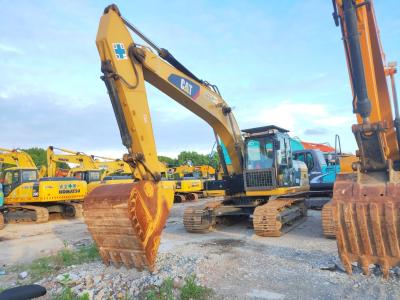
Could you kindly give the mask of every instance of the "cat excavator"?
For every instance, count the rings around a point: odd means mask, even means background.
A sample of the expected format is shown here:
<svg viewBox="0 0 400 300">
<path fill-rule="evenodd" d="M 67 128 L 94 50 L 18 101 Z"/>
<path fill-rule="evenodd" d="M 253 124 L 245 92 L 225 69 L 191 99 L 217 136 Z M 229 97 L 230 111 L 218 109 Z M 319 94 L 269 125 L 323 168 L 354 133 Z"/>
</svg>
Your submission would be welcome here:
<svg viewBox="0 0 400 300">
<path fill-rule="evenodd" d="M 275 126 L 269 126 L 240 130 L 232 111 L 220 94 L 216 86 L 198 78 L 178 61 L 165 49 L 160 48 L 122 17 L 116 5 L 106 7 L 100 21 L 96 42 L 101 61 L 102 79 L 106 86 L 117 121 L 123 144 L 129 152 L 122 157 L 138 175 L 133 183 L 98 186 L 84 200 L 85 221 L 104 262 L 129 267 L 154 269 L 161 234 L 174 199 L 173 182 L 161 180 L 161 169 L 157 154 L 145 87 L 146 81 L 204 120 L 213 128 L 217 142 L 221 140 L 227 149 L 231 164 L 229 171 L 223 160 L 221 144 L 217 147 L 224 171 L 224 179 L 227 187 L 225 200 L 210 203 L 193 209 L 187 209 L 184 214 L 185 229 L 191 232 L 207 232 L 219 218 L 252 217 L 255 233 L 262 236 L 278 236 L 303 220 L 306 215 L 305 199 L 309 190 L 307 170 L 305 164 L 292 159 L 289 137 L 285 129 Z M 142 46 L 134 42 L 129 29 L 148 44 Z"/>
<path fill-rule="evenodd" d="M 340 26 L 344 45 L 345 53 L 353 94 L 353 111 L 357 116 L 357 123 L 352 128 L 358 147 L 357 155 L 359 159 L 353 166 L 353 172 L 340 173 L 334 186 L 332 202 L 327 205 L 331 215 L 325 212 L 325 222 L 333 224 L 331 228 L 336 236 L 339 255 L 347 272 L 352 273 L 352 263 L 357 263 L 365 275 L 370 273 L 370 264 L 379 265 L 384 277 L 388 277 L 390 268 L 400 263 L 400 143 L 400 117 L 394 78 L 396 71 L 396 63 L 386 63 L 380 39 L 374 8 L 373 1 L 355 0 L 333 0 L 334 10 L 333 16 L 336 26 Z M 387 77 L 391 83 L 391 94 L 390 92 Z"/>
</svg>

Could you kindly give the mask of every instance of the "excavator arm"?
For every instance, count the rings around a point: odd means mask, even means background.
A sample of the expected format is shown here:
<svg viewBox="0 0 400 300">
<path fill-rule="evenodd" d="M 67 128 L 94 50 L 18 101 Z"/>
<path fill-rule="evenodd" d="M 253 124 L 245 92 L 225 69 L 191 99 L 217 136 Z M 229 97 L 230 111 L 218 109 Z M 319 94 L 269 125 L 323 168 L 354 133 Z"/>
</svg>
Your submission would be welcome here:
<svg viewBox="0 0 400 300">
<path fill-rule="evenodd" d="M 346 57 L 353 93 L 353 110 L 357 115 L 358 124 L 353 125 L 352 129 L 359 148 L 358 154 L 359 158 L 356 173 L 338 176 L 333 193 L 333 215 L 337 228 L 336 234 L 340 256 L 347 272 L 351 273 L 353 260 L 359 263 L 365 274 L 370 273 L 369 264 L 379 264 L 385 277 L 389 276 L 389 268 L 400 263 L 400 239 L 398 221 L 400 217 L 400 178 L 399 163 L 400 123 L 397 99 L 393 76 L 396 71 L 394 64 L 386 64 L 381 44 L 372 0 L 367 1 L 359 0 L 335 0 L 334 5 L 334 17 L 336 25 L 341 27 Z M 393 102 L 390 101 L 390 94 L 387 81 L 387 76 L 391 77 Z"/>
<path fill-rule="evenodd" d="M 32 168 L 36 169 L 36 166 L 34 162 L 29 154 L 23 151 L 17 149 L 11 150 L 10 149 L 0 148 L 0 163 L 9 164 L 15 165 L 20 168 Z"/>
<path fill-rule="evenodd" d="M 92 157 L 94 161 L 95 166 L 100 169 L 104 170 L 103 177 L 111 175 L 118 173 L 119 174 L 129 174 L 133 173 L 129 165 L 125 162 L 119 159 L 115 159 L 111 158 L 92 155 Z"/>
<path fill-rule="evenodd" d="M 102 16 L 96 41 L 102 63 L 103 79 L 106 83 L 120 130 L 123 143 L 128 149 L 131 159 L 135 160 L 137 155 L 145 157 L 149 172 L 158 173 L 158 166 L 155 145 L 144 83 L 148 82 L 207 122 L 215 131 L 225 145 L 232 160 L 233 172 L 237 174 L 242 174 L 243 143 L 240 130 L 230 108 L 219 94 L 217 89 L 205 82 L 200 80 L 173 58 L 169 52 L 156 46 L 121 16 L 116 6 L 111 6 L 105 9 L 105 14 Z M 128 27 L 150 44 L 157 53 L 145 46 L 140 46 L 134 42 L 129 32 Z"/>
<path fill-rule="evenodd" d="M 61 148 L 57 148 L 50 145 L 47 149 L 47 177 L 55 177 L 57 169 L 57 162 L 66 163 L 70 163 L 74 164 L 79 165 L 79 168 L 90 170 L 98 169 L 94 162 L 90 156 L 80 152 L 76 152 L 69 150 Z M 54 150 L 59 150 L 62 154 L 56 153 L 55 154 Z"/>
<path fill-rule="evenodd" d="M 158 159 L 147 98 L 145 81 L 151 84 L 207 122 L 213 128 L 216 138 L 220 138 L 225 145 L 230 156 L 232 165 L 230 176 L 243 175 L 243 142 L 240 130 L 230 108 L 220 95 L 217 88 L 199 79 L 175 59 L 167 50 L 159 48 L 122 17 L 118 9 L 114 4 L 106 8 L 100 22 L 96 40 L 101 62 L 102 79 L 105 83 L 117 121 L 123 145 L 127 148 L 128 152 L 122 159 L 130 165 L 137 181 L 130 184 L 103 185 L 96 188 L 88 195 L 84 202 L 85 220 L 91 233 L 99 248 L 104 263 L 123 264 L 128 267 L 153 269 L 159 245 L 161 233 L 173 202 L 174 193 L 173 182 L 161 180 L 161 174 L 165 169 Z M 130 33 L 129 29 L 149 44 L 152 48 L 135 43 Z"/>
</svg>

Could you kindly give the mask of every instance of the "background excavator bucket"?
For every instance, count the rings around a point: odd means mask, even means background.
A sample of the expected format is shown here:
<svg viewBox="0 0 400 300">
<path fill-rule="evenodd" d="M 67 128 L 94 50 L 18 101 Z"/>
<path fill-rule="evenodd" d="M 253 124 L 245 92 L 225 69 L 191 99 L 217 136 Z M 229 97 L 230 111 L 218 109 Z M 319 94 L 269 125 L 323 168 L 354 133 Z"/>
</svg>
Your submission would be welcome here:
<svg viewBox="0 0 400 300">
<path fill-rule="evenodd" d="M 85 221 L 92 236 L 98 247 L 104 264 L 124 265 L 128 268 L 135 267 L 140 270 L 146 268 L 153 272 L 161 235 L 173 201 L 173 188 L 169 186 L 169 182 L 156 182 L 143 180 L 135 183 L 104 185 L 98 187 L 88 194 L 84 201 L 84 211 Z"/>
<path fill-rule="evenodd" d="M 385 279 L 389 276 L 389 268 L 400 264 L 400 183 L 388 182 L 384 180 L 380 182 L 375 179 L 370 181 L 362 180 L 357 180 L 357 173 L 352 176 L 339 177 L 335 183 L 332 207 L 333 217 L 337 226 L 337 239 L 339 255 L 345 268 L 348 273 L 352 273 L 352 262 L 357 262 L 365 275 L 370 274 L 370 264 L 379 265 Z"/>
</svg>

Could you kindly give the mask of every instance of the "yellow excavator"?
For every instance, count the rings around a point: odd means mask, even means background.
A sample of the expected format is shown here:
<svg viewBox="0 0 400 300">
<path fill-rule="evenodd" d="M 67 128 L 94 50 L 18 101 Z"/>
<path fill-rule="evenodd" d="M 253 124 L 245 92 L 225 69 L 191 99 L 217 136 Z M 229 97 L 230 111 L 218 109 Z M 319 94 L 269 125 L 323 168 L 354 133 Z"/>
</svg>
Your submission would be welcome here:
<svg viewBox="0 0 400 300">
<path fill-rule="evenodd" d="M 35 164 L 29 154 L 20 150 L 11 150 L 0 148 L 0 162 L 9 165 L 16 166 L 4 169 L 1 173 L 0 180 L 2 184 L 4 197 L 4 206 L 1 211 L 6 222 L 20 222 L 31 221 L 39 223 L 48 221 L 49 217 L 49 213 L 59 213 L 64 217 L 82 217 L 82 207 L 80 203 L 83 199 L 87 192 L 87 187 L 86 182 L 69 178 L 39 178 L 39 173 Z"/>
<path fill-rule="evenodd" d="M 212 166 L 206 165 L 199 165 L 185 164 L 175 168 L 174 173 L 179 179 L 186 177 L 191 177 L 205 179 L 209 179 L 215 176 L 215 170 Z"/>
<path fill-rule="evenodd" d="M 114 4 L 106 8 L 100 21 L 96 42 L 101 60 L 102 79 L 105 83 L 117 121 L 122 141 L 128 152 L 123 158 L 138 174 L 134 183 L 99 186 L 89 193 L 84 202 L 85 221 L 105 263 L 123 264 L 128 267 L 145 268 L 153 270 L 162 232 L 174 198 L 173 183 L 161 180 L 161 168 L 158 160 L 145 87 L 145 80 L 204 120 L 214 129 L 215 135 L 225 145 L 231 161 L 231 172 L 224 166 L 227 196 L 224 200 L 207 204 L 199 208 L 185 210 L 184 221 L 185 228 L 191 232 L 205 232 L 220 218 L 252 217 L 255 233 L 264 236 L 278 236 L 301 221 L 306 215 L 305 199 L 309 190 L 308 174 L 305 164 L 292 159 L 289 137 L 286 130 L 275 126 L 266 126 L 240 131 L 231 109 L 221 96 L 216 86 L 198 78 L 173 57 L 167 50 L 159 48 L 123 17 Z M 128 28 L 149 45 L 141 46 L 134 42 Z M 222 148 L 218 144 L 219 154 Z"/>
<path fill-rule="evenodd" d="M 103 171 L 101 178 L 103 181 L 103 179 L 113 175 L 126 176 L 130 176 L 132 175 L 132 171 L 130 167 L 127 163 L 120 159 L 114 159 L 112 158 L 93 155 L 91 155 L 92 158 L 94 162 L 94 165 L 99 169 Z"/>
<path fill-rule="evenodd" d="M 92 158 L 92 157 L 84 153 L 61 148 L 57 148 L 50 145 L 47 149 L 47 175 L 50 177 L 55 177 L 56 175 L 57 167 L 56 163 L 60 162 L 73 164 L 77 166 L 70 169 L 68 173 L 68 177 L 72 177 L 80 179 L 86 181 L 88 185 L 100 182 L 101 180 L 101 170 L 97 167 Z M 59 153 L 55 153 L 54 149 L 59 151 Z"/>
<path fill-rule="evenodd" d="M 346 57 L 353 94 L 353 110 L 357 117 L 357 124 L 351 126 L 359 148 L 357 154 L 359 161 L 354 164 L 354 172 L 340 173 L 334 186 L 332 202 L 328 205 L 332 211 L 334 227 L 340 258 L 347 272 L 352 273 L 352 263 L 356 262 L 361 268 L 364 274 L 370 274 L 370 264 L 380 265 L 384 277 L 389 277 L 389 268 L 400 264 L 399 220 L 400 215 L 400 118 L 394 76 L 397 70 L 395 63 L 386 63 L 381 43 L 373 5 L 373 1 L 355 0 L 335 0 L 334 5 L 334 21 L 341 29 Z M 390 80 L 392 90 L 390 94 L 387 78 Z"/>
<path fill-rule="evenodd" d="M 176 167 L 174 171 L 173 170 L 173 175 L 176 180 L 175 195 L 174 202 L 197 201 L 199 197 L 205 196 L 211 196 L 204 192 L 204 184 L 206 180 L 214 179 L 215 174 L 215 170 L 212 166 L 206 165 L 199 165 L 195 166 L 190 163 L 186 163 L 186 164 Z"/>
</svg>

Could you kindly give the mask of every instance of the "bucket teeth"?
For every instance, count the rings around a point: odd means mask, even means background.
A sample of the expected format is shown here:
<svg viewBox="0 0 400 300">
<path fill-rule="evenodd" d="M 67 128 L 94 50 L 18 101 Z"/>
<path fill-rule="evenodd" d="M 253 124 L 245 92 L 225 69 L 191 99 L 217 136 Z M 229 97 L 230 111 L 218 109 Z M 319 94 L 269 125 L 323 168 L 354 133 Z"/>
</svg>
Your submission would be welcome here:
<svg viewBox="0 0 400 300">
<path fill-rule="evenodd" d="M 169 207 L 164 199 L 158 195 L 156 184 L 150 181 L 142 181 L 135 183 L 106 185 L 98 187 L 88 194 L 84 201 L 84 213 L 85 221 L 91 234 L 99 249 L 103 262 L 108 265 L 112 264 L 118 267 L 122 265 L 128 268 L 135 267 L 140 270 L 146 268 L 153 271 L 160 240 L 161 233 L 166 221 L 169 211 Z"/>
<path fill-rule="evenodd" d="M 384 278 L 388 278 L 390 268 L 400 264 L 400 246 L 399 242 L 400 214 L 400 198 L 395 196 L 399 194 L 400 184 L 386 183 L 363 184 L 355 180 L 339 178 L 335 185 L 332 203 L 332 213 L 337 225 L 337 240 L 339 255 L 345 268 L 347 273 L 352 273 L 352 262 L 357 262 L 365 275 L 370 274 L 369 266 L 372 264 L 379 266 L 382 272 Z"/>
</svg>

